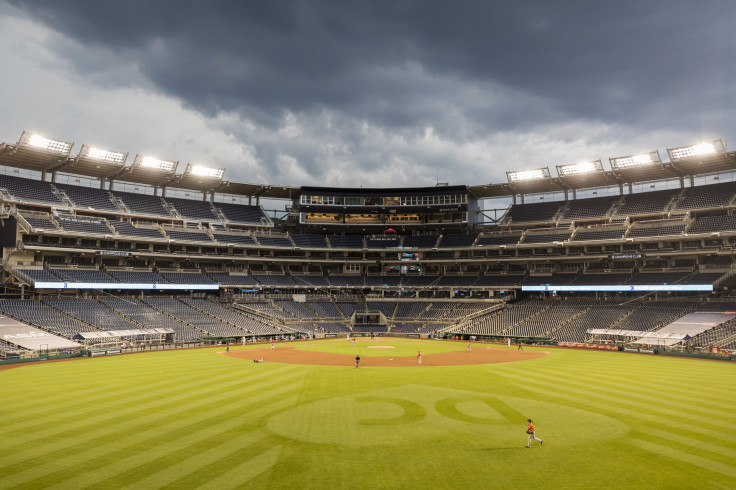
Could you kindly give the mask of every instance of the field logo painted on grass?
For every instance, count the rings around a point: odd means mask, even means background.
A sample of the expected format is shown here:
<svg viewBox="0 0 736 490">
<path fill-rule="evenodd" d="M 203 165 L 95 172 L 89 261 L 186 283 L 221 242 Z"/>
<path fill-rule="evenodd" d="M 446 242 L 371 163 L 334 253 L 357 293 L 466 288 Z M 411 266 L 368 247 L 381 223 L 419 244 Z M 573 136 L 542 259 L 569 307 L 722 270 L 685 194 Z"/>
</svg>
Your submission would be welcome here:
<svg viewBox="0 0 736 490">
<path fill-rule="evenodd" d="M 397 445 L 411 441 L 422 442 L 445 438 L 462 437 L 467 444 L 485 447 L 515 447 L 526 442 L 524 435 L 526 419 L 530 417 L 542 422 L 544 437 L 556 440 L 555 445 L 574 445 L 618 437 L 626 433 L 629 429 L 617 420 L 592 412 L 572 407 L 529 399 L 500 396 L 474 392 L 417 385 L 404 386 L 336 397 L 305 404 L 275 414 L 267 422 L 267 429 L 283 437 L 313 443 L 350 446 Z"/>
</svg>

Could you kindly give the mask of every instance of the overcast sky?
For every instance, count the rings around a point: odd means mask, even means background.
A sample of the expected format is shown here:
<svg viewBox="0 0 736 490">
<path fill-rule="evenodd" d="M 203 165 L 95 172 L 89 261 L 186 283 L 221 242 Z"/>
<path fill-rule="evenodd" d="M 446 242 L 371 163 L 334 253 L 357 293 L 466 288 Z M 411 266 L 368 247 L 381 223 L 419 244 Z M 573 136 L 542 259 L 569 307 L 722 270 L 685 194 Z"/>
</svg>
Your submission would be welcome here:
<svg viewBox="0 0 736 490">
<path fill-rule="evenodd" d="M 253 183 L 363 187 L 422 186 L 443 182 L 472 185 L 507 181 L 505 171 L 558 165 L 586 160 L 612 157 L 659 150 L 666 159 L 666 148 L 707 140 L 736 138 L 736 34 L 736 0 L 556 1 L 493 0 L 289 1 L 8 1 L 0 0 L 0 110 L 0 141 L 15 143 L 24 129 L 75 143 L 73 154 L 85 143 L 130 153 L 129 163 L 137 153 L 180 161 L 180 171 L 189 162 L 227 168 L 226 179 Z"/>
</svg>

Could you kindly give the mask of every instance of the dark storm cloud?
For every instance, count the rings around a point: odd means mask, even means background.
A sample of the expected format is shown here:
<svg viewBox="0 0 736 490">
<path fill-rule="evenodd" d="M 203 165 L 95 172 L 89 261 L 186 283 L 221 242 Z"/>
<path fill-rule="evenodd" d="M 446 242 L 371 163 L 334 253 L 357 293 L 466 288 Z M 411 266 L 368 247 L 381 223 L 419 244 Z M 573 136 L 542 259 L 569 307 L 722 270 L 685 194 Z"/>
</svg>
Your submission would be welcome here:
<svg viewBox="0 0 736 490">
<path fill-rule="evenodd" d="M 206 115 L 235 110 L 259 123 L 276 127 L 285 111 L 307 113 L 324 109 L 346 113 L 378 125 L 395 128 L 422 128 L 428 124 L 449 135 L 458 128 L 444 118 L 449 106 L 460 112 L 466 123 L 465 130 L 482 132 L 548 123 L 561 115 L 635 125 L 642 121 L 678 125 L 675 114 L 692 116 L 719 110 L 733 77 L 734 46 L 730 23 L 736 12 L 736 1 L 605 2 L 583 1 L 408 2 L 322 1 L 231 2 L 145 1 L 108 2 L 92 1 L 62 2 L 12 2 L 42 22 L 87 46 L 102 46 L 114 53 L 135 53 L 142 73 L 156 86 Z M 505 98 L 511 90 L 527 95 L 534 107 L 517 106 L 513 98 Z M 461 93 L 471 87 L 477 88 L 479 99 L 499 97 L 500 101 L 467 100 Z"/>
</svg>

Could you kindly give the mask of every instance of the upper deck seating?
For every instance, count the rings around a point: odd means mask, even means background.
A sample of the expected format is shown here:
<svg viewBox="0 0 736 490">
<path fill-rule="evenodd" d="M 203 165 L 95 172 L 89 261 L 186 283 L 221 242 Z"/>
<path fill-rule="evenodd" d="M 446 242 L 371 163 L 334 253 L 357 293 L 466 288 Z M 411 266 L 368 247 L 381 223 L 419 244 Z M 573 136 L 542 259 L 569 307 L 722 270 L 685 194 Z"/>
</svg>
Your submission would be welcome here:
<svg viewBox="0 0 736 490">
<path fill-rule="evenodd" d="M 402 286 L 407 287 L 423 287 L 428 286 L 434 283 L 438 280 L 438 276 L 428 276 L 405 276 L 402 280 Z"/>
<path fill-rule="evenodd" d="M 259 284 L 267 286 L 280 286 L 284 287 L 295 286 L 293 279 L 289 276 L 282 274 L 273 274 L 269 275 L 265 274 L 253 274 L 253 277 Z"/>
<path fill-rule="evenodd" d="M 487 275 L 481 275 L 476 282 L 475 286 L 484 286 L 488 287 L 497 286 L 519 286 L 524 278 L 524 275 L 518 274 L 499 274 L 497 275 L 489 274 Z"/>
<path fill-rule="evenodd" d="M 363 237 L 356 235 L 332 235 L 327 237 L 330 244 L 332 248 L 342 248 L 363 249 Z"/>
<path fill-rule="evenodd" d="M 624 204 L 618 211 L 617 215 L 630 215 L 659 213 L 664 212 L 665 208 L 679 192 L 680 190 L 665 190 L 639 193 L 635 194 L 628 194 L 624 196 Z"/>
<path fill-rule="evenodd" d="M 64 192 L 68 198 L 74 202 L 76 208 L 90 208 L 100 210 L 119 212 L 120 210 L 112 201 L 110 193 L 106 190 L 97 188 L 98 189 L 66 184 L 55 184 L 57 189 Z"/>
<path fill-rule="evenodd" d="M 371 249 L 381 249 L 396 248 L 400 246 L 401 241 L 400 237 L 375 237 L 373 238 L 366 238 L 366 248 Z"/>
<path fill-rule="evenodd" d="M 121 199 L 125 205 L 129 208 L 131 212 L 138 214 L 153 215 L 163 217 L 171 217 L 171 215 L 165 206 L 161 197 L 157 196 L 119 191 L 112 191 L 114 196 Z"/>
<path fill-rule="evenodd" d="M 29 224 L 34 229 L 42 229 L 46 231 L 51 231 L 58 230 L 58 228 L 53 221 L 47 218 L 27 217 L 23 217 Z"/>
<path fill-rule="evenodd" d="M 521 284 L 526 286 L 531 285 L 568 285 L 577 278 L 577 274 L 563 274 L 541 275 L 531 275 L 524 278 Z"/>
<path fill-rule="evenodd" d="M 186 218 L 209 221 L 215 220 L 219 221 L 220 219 L 214 212 L 210 203 L 206 201 L 202 201 L 187 199 L 168 197 L 164 200 L 174 207 L 181 217 Z"/>
<path fill-rule="evenodd" d="M 538 203 L 520 204 L 513 205 L 504 218 L 512 223 L 529 222 L 544 222 L 551 221 L 564 203 L 560 202 L 542 202 Z"/>
<path fill-rule="evenodd" d="M 453 248 L 468 247 L 472 246 L 475 241 L 477 237 L 477 234 L 444 234 L 439 243 L 438 248 Z"/>
<path fill-rule="evenodd" d="M 439 235 L 410 235 L 404 237 L 404 248 L 409 248 L 430 249 L 436 247 Z"/>
<path fill-rule="evenodd" d="M 227 203 L 218 203 L 220 202 L 214 204 L 228 220 L 235 223 L 250 224 L 255 224 L 259 225 L 267 223 L 268 219 L 263 213 L 259 206 L 248 205 Z"/>
<path fill-rule="evenodd" d="M 296 247 L 303 248 L 327 248 L 327 244 L 326 239 L 324 235 L 300 234 L 294 234 L 290 236 Z"/>
<path fill-rule="evenodd" d="M 289 238 L 284 236 L 256 236 L 257 241 L 263 246 L 270 247 L 284 247 L 293 248 L 293 245 Z"/>
<path fill-rule="evenodd" d="M 580 229 L 575 235 L 573 240 L 578 241 L 605 240 L 608 239 L 620 239 L 626 231 L 626 229 L 619 226 L 613 227 L 595 227 Z"/>
<path fill-rule="evenodd" d="M 512 245 L 517 244 L 521 238 L 521 233 L 514 233 L 512 234 L 496 234 L 492 235 L 480 236 L 477 241 L 476 246 L 489 246 Z"/>
<path fill-rule="evenodd" d="M 442 275 L 438 280 L 435 285 L 442 287 L 469 287 L 474 285 L 478 278 L 478 276 L 468 275 Z"/>
<path fill-rule="evenodd" d="M 240 274 L 217 273 L 209 272 L 207 275 L 215 282 L 225 286 L 252 286 L 256 285 L 256 280 L 251 276 Z"/>
<path fill-rule="evenodd" d="M 226 244 L 243 245 L 251 245 L 255 246 L 256 244 L 255 240 L 249 235 L 236 234 L 214 233 L 213 231 L 212 235 L 218 243 Z"/>
<path fill-rule="evenodd" d="M 4 188 L 18 200 L 23 201 L 37 202 L 58 205 L 65 205 L 59 197 L 55 195 L 51 186 L 48 182 L 0 174 L 0 189 Z"/>
<path fill-rule="evenodd" d="M 201 242 L 212 243 L 212 239 L 210 237 L 206 232 L 195 230 L 164 229 L 166 233 L 172 240 L 183 241 L 192 241 Z"/>
<path fill-rule="evenodd" d="M 662 226 L 646 226 L 646 224 L 639 225 L 638 223 L 631 227 L 627 236 L 630 238 L 675 235 L 680 235 L 683 231 L 685 227 L 685 223 Z"/>
<path fill-rule="evenodd" d="M 685 272 L 672 272 L 652 273 L 642 272 L 633 275 L 627 282 L 629 284 L 652 285 L 675 284 L 682 280 L 691 273 Z"/>
<path fill-rule="evenodd" d="M 523 243 L 544 243 L 561 242 L 569 240 L 572 232 L 569 230 L 562 230 L 564 231 L 559 231 L 547 233 L 530 233 L 525 236 Z"/>
<path fill-rule="evenodd" d="M 292 277 L 297 285 L 302 285 L 320 287 L 326 287 L 330 285 L 326 277 L 322 275 L 312 275 L 294 274 Z"/>
<path fill-rule="evenodd" d="M 627 283 L 632 276 L 630 273 L 591 273 L 589 274 L 583 274 L 579 275 L 574 279 L 572 280 L 571 284 L 578 285 L 622 285 Z"/>
<path fill-rule="evenodd" d="M 111 235 L 114 233 L 107 227 L 107 222 L 104 220 L 98 220 L 86 218 L 73 218 L 57 217 L 56 221 L 65 231 Z"/>
<path fill-rule="evenodd" d="M 118 281 L 126 283 L 143 284 L 148 284 L 167 283 L 168 281 L 158 274 L 154 272 L 150 271 L 120 270 L 108 270 L 106 273 Z"/>
<path fill-rule="evenodd" d="M 168 282 L 176 284 L 215 284 L 216 282 L 205 274 L 192 272 L 161 272 L 160 275 Z"/>
<path fill-rule="evenodd" d="M 144 238 L 163 239 L 164 237 L 159 228 L 149 228 L 137 227 L 125 221 L 114 220 L 109 223 L 115 230 L 119 234 L 123 236 L 128 236 Z"/>
<path fill-rule="evenodd" d="M 399 286 L 401 281 L 401 277 L 397 275 L 367 275 L 365 278 L 365 282 L 366 286 L 379 287 L 395 287 Z"/>
<path fill-rule="evenodd" d="M 716 216 L 698 216 L 695 222 L 687 231 L 688 235 L 692 234 L 707 233 L 712 233 L 722 231 L 732 231 L 736 230 L 736 215 L 720 215 Z"/>
<path fill-rule="evenodd" d="M 564 218 L 573 220 L 589 218 L 602 217 L 606 216 L 608 212 L 616 202 L 620 201 L 620 196 L 606 196 L 604 197 L 588 198 L 584 199 L 569 201 L 569 205 L 564 214 Z"/>
<path fill-rule="evenodd" d="M 363 279 L 362 275 L 353 275 L 333 274 L 328 277 L 330 282 L 333 286 L 342 287 L 361 287 L 365 285 Z"/>
<path fill-rule="evenodd" d="M 694 209 L 717 208 L 728 206 L 736 193 L 736 182 L 725 182 L 727 183 L 712 184 L 703 186 L 691 187 L 686 188 L 685 193 L 685 197 L 676 205 L 676 210 L 689 210 Z"/>
</svg>

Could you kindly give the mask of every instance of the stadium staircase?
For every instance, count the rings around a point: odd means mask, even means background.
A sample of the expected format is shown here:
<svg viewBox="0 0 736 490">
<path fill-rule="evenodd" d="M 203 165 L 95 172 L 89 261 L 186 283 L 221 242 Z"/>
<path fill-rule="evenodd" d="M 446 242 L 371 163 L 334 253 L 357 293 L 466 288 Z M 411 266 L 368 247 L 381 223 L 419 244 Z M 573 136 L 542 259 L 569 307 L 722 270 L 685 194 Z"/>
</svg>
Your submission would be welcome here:
<svg viewBox="0 0 736 490">
<path fill-rule="evenodd" d="M 52 189 L 52 193 L 58 197 L 62 202 L 72 208 L 76 207 L 76 204 L 68 197 L 64 191 L 51 184 Z"/>
<path fill-rule="evenodd" d="M 38 302 L 45 307 L 55 311 L 62 315 L 78 322 L 92 329 L 92 331 L 103 331 L 95 325 L 91 324 L 72 315 L 60 309 L 56 308 L 49 304 L 45 301 Z M 44 328 L 36 326 L 38 328 Z"/>
<path fill-rule="evenodd" d="M 97 301 L 99 303 L 108 310 L 117 316 L 128 322 L 132 323 L 138 326 L 139 328 L 143 329 L 150 328 L 146 325 L 142 324 L 134 319 L 126 316 L 115 310 L 103 302 Z M 120 297 L 109 293 L 105 295 L 115 299 L 125 301 L 127 298 Z"/>
<path fill-rule="evenodd" d="M 674 195 L 670 201 L 665 205 L 663 211 L 669 213 L 676 208 L 679 202 L 680 202 L 684 199 L 686 191 L 684 188 L 678 194 Z"/>
<path fill-rule="evenodd" d="M 124 202 L 121 197 L 116 196 L 113 194 L 111 194 L 111 199 L 112 203 L 125 213 L 133 213 L 130 209 Z"/>
<path fill-rule="evenodd" d="M 439 332 L 445 332 L 451 330 L 456 330 L 460 331 L 471 324 L 473 320 L 479 317 L 503 310 L 507 307 L 507 303 L 496 303 L 486 309 L 481 310 L 477 312 L 471 314 L 466 317 L 460 322 L 453 324 L 449 325 L 444 328 L 439 330 Z"/>
<path fill-rule="evenodd" d="M 559 331 L 574 321 L 578 318 L 587 313 L 594 306 L 592 305 L 587 308 L 582 309 L 576 314 L 570 317 L 564 322 L 558 325 L 554 328 L 546 332 L 545 331 L 545 335 L 551 338 L 554 338 L 554 333 Z"/>
<path fill-rule="evenodd" d="M 205 335 L 208 335 L 208 333 L 201 329 L 196 327 L 193 325 L 185 321 L 184 319 L 178 318 L 162 310 L 147 302 L 145 297 L 141 301 L 147 306 L 154 310 L 163 315 L 179 322 L 192 329 Z"/>
</svg>

